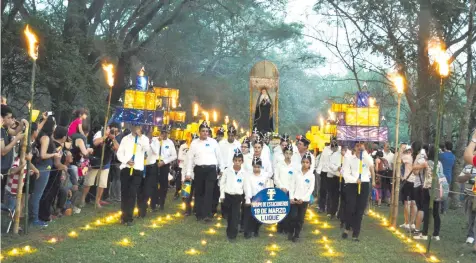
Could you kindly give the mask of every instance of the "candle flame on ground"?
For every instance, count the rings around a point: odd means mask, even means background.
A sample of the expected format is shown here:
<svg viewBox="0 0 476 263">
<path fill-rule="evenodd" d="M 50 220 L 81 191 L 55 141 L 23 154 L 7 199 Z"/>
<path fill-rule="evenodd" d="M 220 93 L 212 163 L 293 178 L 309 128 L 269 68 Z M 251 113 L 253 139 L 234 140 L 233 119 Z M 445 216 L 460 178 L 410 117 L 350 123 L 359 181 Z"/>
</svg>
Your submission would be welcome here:
<svg viewBox="0 0 476 263">
<path fill-rule="evenodd" d="M 30 29 L 29 25 L 27 25 L 24 31 L 26 37 L 28 41 L 28 53 L 30 57 L 34 60 L 37 60 L 38 58 L 38 50 L 39 42 L 37 37 Z"/>
<path fill-rule="evenodd" d="M 68 235 L 70 235 L 68 236 L 73 238 L 78 236 L 78 235 L 75 231 L 71 231 Z"/>
</svg>

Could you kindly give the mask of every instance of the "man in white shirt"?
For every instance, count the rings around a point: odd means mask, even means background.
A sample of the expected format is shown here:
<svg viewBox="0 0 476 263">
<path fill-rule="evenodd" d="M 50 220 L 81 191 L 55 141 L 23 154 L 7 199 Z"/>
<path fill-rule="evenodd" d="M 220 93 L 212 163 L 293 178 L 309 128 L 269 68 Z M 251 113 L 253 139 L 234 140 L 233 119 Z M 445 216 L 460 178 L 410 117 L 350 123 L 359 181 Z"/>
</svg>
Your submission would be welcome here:
<svg viewBox="0 0 476 263">
<path fill-rule="evenodd" d="M 217 180 L 217 170 L 219 167 L 222 172 L 224 168 L 218 144 L 214 139 L 208 137 L 209 127 L 205 120 L 199 127 L 200 132 L 199 139 L 192 142 L 188 154 L 187 168 L 185 181 L 191 179 L 192 172 L 194 173 L 195 187 L 195 202 L 196 216 L 198 221 L 203 220 L 209 223 L 212 219 L 212 203 L 214 186 Z"/>
<path fill-rule="evenodd" d="M 279 163 L 285 160 L 284 151 L 289 143 L 290 143 L 289 139 L 289 135 L 285 134 L 282 134 L 280 138 L 280 145 L 275 148 L 273 156 L 273 170 L 276 170 L 277 168 L 278 163 Z"/>
<path fill-rule="evenodd" d="M 117 158 L 121 163 L 120 167 L 121 171 L 120 173 L 121 179 L 121 200 L 122 222 L 128 226 L 133 226 L 133 212 L 136 202 L 137 193 L 142 180 L 145 154 L 149 149 L 149 140 L 146 136 L 142 134 L 141 126 L 132 126 L 131 133 L 122 139 L 117 152 Z"/>
<path fill-rule="evenodd" d="M 158 180 L 160 187 L 154 188 L 157 189 L 155 198 L 151 203 L 153 210 L 157 208 L 157 204 L 159 210 L 163 212 L 169 184 L 168 181 L 168 176 L 170 172 L 170 164 L 177 159 L 177 155 L 174 143 L 168 137 L 170 130 L 170 125 L 164 125 L 161 130 L 159 144 L 160 144 L 157 162 L 158 168 L 159 169 Z"/>
<path fill-rule="evenodd" d="M 158 134 L 152 133 L 150 147 L 146 154 L 145 165 L 145 175 L 140 186 L 138 195 L 138 199 L 139 217 L 144 218 L 146 214 L 149 198 L 153 199 L 153 194 L 156 190 L 158 186 L 158 171 L 157 160 L 159 156 L 160 145 L 159 141 Z M 150 205 L 154 208 L 156 206 L 152 206 L 152 201 Z"/>
<path fill-rule="evenodd" d="M 366 152 L 364 143 L 358 142 L 355 146 L 353 155 L 345 157 L 342 169 L 343 176 L 346 183 L 345 191 L 346 201 L 345 224 L 345 230 L 341 238 L 346 239 L 352 228 L 353 233 L 352 237 L 354 241 L 359 241 L 358 237 L 359 237 L 363 214 L 367 205 L 370 188 L 375 185 L 375 176 L 374 165 L 372 157 Z"/>
<path fill-rule="evenodd" d="M 327 216 L 332 219 L 334 218 L 337 212 L 339 199 L 339 178 L 340 176 L 339 169 L 342 165 L 343 160 L 339 145 L 338 145 L 337 141 L 333 140 L 330 145 L 331 149 L 331 153 L 329 159 L 329 163 L 328 165 L 329 171 L 327 174 L 327 182 L 326 180 L 328 194 L 327 199 Z"/>
<path fill-rule="evenodd" d="M 292 161 L 293 165 L 294 165 L 296 170 L 300 170 L 301 168 L 301 162 L 303 157 L 309 150 L 310 141 L 309 141 L 305 136 L 301 135 L 296 139 L 298 139 L 296 143 L 297 153 L 293 154 Z M 313 154 L 311 154 L 311 169 L 314 169 L 315 165 L 315 158 Z"/>
</svg>

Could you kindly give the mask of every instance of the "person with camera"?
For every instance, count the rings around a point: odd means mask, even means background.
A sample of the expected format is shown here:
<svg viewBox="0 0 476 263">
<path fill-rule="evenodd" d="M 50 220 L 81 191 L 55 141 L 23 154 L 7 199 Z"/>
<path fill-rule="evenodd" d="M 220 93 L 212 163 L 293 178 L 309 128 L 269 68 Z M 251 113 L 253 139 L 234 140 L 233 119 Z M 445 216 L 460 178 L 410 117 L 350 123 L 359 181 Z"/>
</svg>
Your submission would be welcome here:
<svg viewBox="0 0 476 263">
<path fill-rule="evenodd" d="M 85 178 L 82 197 L 83 204 L 91 186 L 96 184 L 98 188 L 96 198 L 95 200 L 97 209 L 108 203 L 101 201 L 101 199 L 104 189 L 107 188 L 108 177 L 111 161 L 115 152 L 119 147 L 119 145 L 115 138 L 119 131 L 119 125 L 116 123 L 110 123 L 103 134 L 103 130 L 98 131 L 93 138 L 93 153 L 89 158 L 91 166 Z M 104 145 L 104 157 L 101 165 L 102 149 Z"/>
</svg>

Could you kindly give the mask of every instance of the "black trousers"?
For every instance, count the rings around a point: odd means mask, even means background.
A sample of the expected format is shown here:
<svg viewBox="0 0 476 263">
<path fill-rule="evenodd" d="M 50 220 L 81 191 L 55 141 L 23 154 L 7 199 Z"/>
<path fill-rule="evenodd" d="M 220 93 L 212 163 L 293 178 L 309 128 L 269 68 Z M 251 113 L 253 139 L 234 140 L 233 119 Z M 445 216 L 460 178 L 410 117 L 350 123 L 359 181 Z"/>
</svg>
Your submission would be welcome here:
<svg viewBox="0 0 476 263">
<path fill-rule="evenodd" d="M 179 195 L 180 192 L 182 187 L 182 180 L 181 182 L 182 174 L 182 168 L 177 168 L 177 170 L 175 178 L 175 188 L 176 190 L 175 195 Z"/>
<path fill-rule="evenodd" d="M 290 227 L 291 215 L 289 214 L 280 222 L 279 222 L 277 227 L 278 233 L 284 232 L 285 233 L 289 232 L 290 231 Z M 289 197 L 289 192 L 287 192 L 287 196 Z"/>
<path fill-rule="evenodd" d="M 358 184 L 354 183 L 350 184 L 346 184 L 345 190 L 346 202 L 345 225 L 346 230 L 350 230 L 352 228 L 353 232 L 352 236 L 356 238 L 359 237 L 363 215 L 368 201 L 370 183 L 366 182 L 367 183 L 361 183 L 361 191 L 358 195 Z"/>
<path fill-rule="evenodd" d="M 430 190 L 424 188 L 423 191 L 423 213 L 424 211 L 423 226 L 422 235 L 426 236 L 427 234 L 428 236 L 429 223 L 430 213 L 429 215 L 430 195 Z M 434 221 L 434 228 L 432 237 L 433 236 L 439 236 L 440 228 L 441 224 L 440 213 L 440 201 L 434 201 L 432 214 Z"/>
<path fill-rule="evenodd" d="M 143 171 L 135 170 L 134 168 L 132 175 L 130 175 L 130 168 L 123 168 L 120 173 L 121 183 L 121 201 L 122 221 L 125 223 L 133 221 L 133 212 L 137 197 L 138 192 L 142 179 Z"/>
<path fill-rule="evenodd" d="M 242 197 L 243 201 L 241 205 L 241 209 L 240 224 L 240 231 L 244 231 L 245 227 L 245 211 L 247 207 L 245 204 L 244 198 L 245 200 L 245 196 L 243 193 Z"/>
<path fill-rule="evenodd" d="M 153 205 L 159 205 L 157 206 L 163 207 L 165 203 L 166 198 L 169 184 L 168 181 L 168 177 L 170 170 L 170 164 L 168 164 L 161 167 L 158 167 L 158 183 L 160 186 L 156 192 L 157 192 L 157 196 L 156 203 Z"/>
<path fill-rule="evenodd" d="M 339 177 L 335 176 L 331 178 L 326 178 L 327 182 L 326 181 L 327 187 L 328 196 L 327 201 L 327 213 L 333 216 L 335 216 L 337 212 L 338 208 L 339 196 Z"/>
<path fill-rule="evenodd" d="M 238 228 L 240 221 L 240 214 L 242 198 L 242 195 L 232 195 L 225 193 L 225 198 L 224 203 L 226 203 L 228 208 L 227 221 L 227 227 L 226 231 L 227 235 L 228 238 L 233 239 L 237 237 L 238 233 Z"/>
<path fill-rule="evenodd" d="M 301 204 L 293 204 L 291 205 L 290 216 L 290 234 L 293 234 L 294 237 L 299 237 L 301 231 L 304 223 L 304 218 L 307 210 L 308 204 L 308 202 L 304 202 Z"/>
<path fill-rule="evenodd" d="M 213 192 L 215 184 L 217 180 L 217 171 L 215 165 L 208 166 L 195 166 L 194 169 L 195 188 L 194 190 L 196 215 L 197 219 L 202 219 L 208 217 L 212 218 L 212 212 Z"/>
<path fill-rule="evenodd" d="M 146 168 L 146 175 L 141 182 L 138 192 L 138 200 L 137 200 L 139 211 L 139 217 L 145 217 L 146 215 L 148 204 L 147 205 L 148 200 L 152 198 L 153 190 L 157 189 L 158 179 L 158 167 L 155 163 L 150 165 L 146 165 L 145 170 Z"/>
<path fill-rule="evenodd" d="M 251 236 L 251 234 L 255 234 L 256 236 L 259 232 L 259 228 L 263 224 L 253 217 L 251 210 L 252 209 L 250 205 L 245 205 L 244 214 L 244 224 L 245 222 L 244 229 L 244 233 L 245 237 L 247 236 Z"/>
<path fill-rule="evenodd" d="M 61 173 L 55 171 L 51 172 L 49 176 L 47 184 L 43 192 L 39 205 L 39 212 L 38 216 L 40 220 L 45 221 L 50 221 L 50 218 L 53 207 L 54 202 L 58 194 L 61 184 Z"/>
<path fill-rule="evenodd" d="M 216 214 L 218 212 L 218 208 L 220 193 L 220 188 L 218 184 L 219 182 L 219 180 L 216 180 L 215 183 L 213 190 L 213 195 L 212 210 L 212 214 Z M 219 171 L 216 172 L 219 173 Z"/>
<path fill-rule="evenodd" d="M 339 207 L 337 216 L 342 224 L 345 223 L 346 200 L 345 195 L 345 189 L 346 185 L 344 180 L 342 179 L 340 183 L 339 184 Z"/>
<path fill-rule="evenodd" d="M 320 177 L 321 178 L 320 183 L 319 193 L 318 204 L 318 208 L 323 211 L 326 211 L 327 193 L 327 172 L 321 172 Z"/>
<path fill-rule="evenodd" d="M 192 202 L 195 190 L 195 182 L 193 179 L 191 182 L 191 188 L 190 193 L 187 199 L 186 197 L 184 201 L 186 205 L 186 207 L 185 212 L 189 214 L 193 213 L 192 212 L 192 207 L 191 202 Z M 194 210 L 195 212 L 195 209 Z"/>
</svg>

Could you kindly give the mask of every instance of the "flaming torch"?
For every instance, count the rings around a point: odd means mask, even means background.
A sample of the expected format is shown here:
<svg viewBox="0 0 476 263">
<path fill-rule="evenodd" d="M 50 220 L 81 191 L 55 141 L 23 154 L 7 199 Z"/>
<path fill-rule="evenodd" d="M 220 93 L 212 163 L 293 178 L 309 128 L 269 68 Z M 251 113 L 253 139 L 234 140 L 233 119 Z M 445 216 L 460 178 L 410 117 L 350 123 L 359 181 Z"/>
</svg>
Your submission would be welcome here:
<svg viewBox="0 0 476 263">
<path fill-rule="evenodd" d="M 224 121 L 224 122 L 227 126 L 229 122 L 229 116 L 225 116 Z"/>
<path fill-rule="evenodd" d="M 102 66 L 106 76 L 106 80 L 109 87 L 109 91 L 108 102 L 107 110 L 105 115 L 105 119 L 103 131 L 103 136 L 107 136 L 105 134 L 108 120 L 108 116 L 110 109 L 111 99 L 112 93 L 112 89 L 114 85 L 114 65 L 110 63 L 104 63 Z M 103 137 L 103 142 L 101 156 L 99 170 L 101 171 L 103 167 L 103 163 L 106 143 L 105 142 L 107 138 Z M 96 178 L 96 185 L 99 185 L 101 174 L 100 172 Z M 96 197 L 98 197 L 98 191 L 99 187 L 97 187 L 96 190 Z M 97 203 L 99 202 L 95 202 L 95 208 L 97 208 Z"/>
<path fill-rule="evenodd" d="M 431 60 L 432 58 L 440 76 L 440 87 L 438 100 L 438 104 L 436 124 L 436 129 L 435 142 L 434 147 L 438 147 L 440 140 L 441 124 L 441 120 L 444 110 L 443 108 L 444 104 L 444 85 L 443 78 L 448 77 L 450 73 L 449 64 L 449 57 L 446 51 L 445 44 L 439 40 L 429 42 L 428 50 L 428 54 Z M 434 165 L 432 175 L 432 180 L 431 189 L 435 189 L 436 185 L 437 177 L 438 158 L 439 156 L 435 153 Z M 430 191 L 430 198 L 429 215 L 433 214 L 434 191 Z M 432 238 L 430 237 L 428 241 L 426 252 L 429 256 L 431 243 Z M 430 215 L 429 219 L 430 226 L 432 222 L 432 217 Z"/>
<path fill-rule="evenodd" d="M 394 159 L 394 167 L 397 167 L 393 171 L 393 179 L 392 177 L 393 182 L 392 186 L 391 203 L 392 208 L 390 210 L 390 215 L 389 217 L 391 221 L 391 226 L 396 227 L 397 218 L 398 210 L 399 191 L 396 189 L 400 189 L 400 178 L 401 174 L 400 169 L 401 164 L 400 151 L 397 151 L 397 155 Z M 390 79 L 397 91 L 398 97 L 396 123 L 395 144 L 397 148 L 399 144 L 399 123 L 400 117 L 401 99 L 404 92 L 404 83 L 405 81 L 402 75 L 395 73 L 388 75 Z"/>
<path fill-rule="evenodd" d="M 213 113 L 213 121 L 216 123 L 218 119 L 218 115 L 216 110 L 214 110 Z"/>
<path fill-rule="evenodd" d="M 39 42 L 37 37 L 33 31 L 31 31 L 29 25 L 27 25 L 24 31 L 25 36 L 28 43 L 28 54 L 32 61 L 31 85 L 30 90 L 30 101 L 28 126 L 26 131 L 27 133 L 27 137 L 22 146 L 20 159 L 24 160 L 26 153 L 27 144 L 30 144 L 31 138 L 31 129 L 28 128 L 31 127 L 33 110 L 35 89 L 34 88 L 36 72 L 36 61 L 38 58 L 38 52 Z M 20 173 L 19 184 L 16 203 L 14 230 L 14 233 L 18 234 L 19 228 L 19 224 L 21 212 L 22 189 L 23 187 L 23 173 Z M 29 217 L 27 208 L 25 211 L 25 233 L 29 232 L 28 231 L 28 219 Z M 28 176 L 26 176 L 26 191 L 28 194 L 29 190 L 30 176 Z M 27 162 L 27 171 L 30 170 L 30 162 Z M 28 207 L 28 198 L 26 198 L 25 203 L 25 207 Z"/>
<path fill-rule="evenodd" d="M 193 116 L 194 118 L 198 116 L 199 108 L 198 102 L 197 104 L 196 101 L 193 105 Z"/>
</svg>

